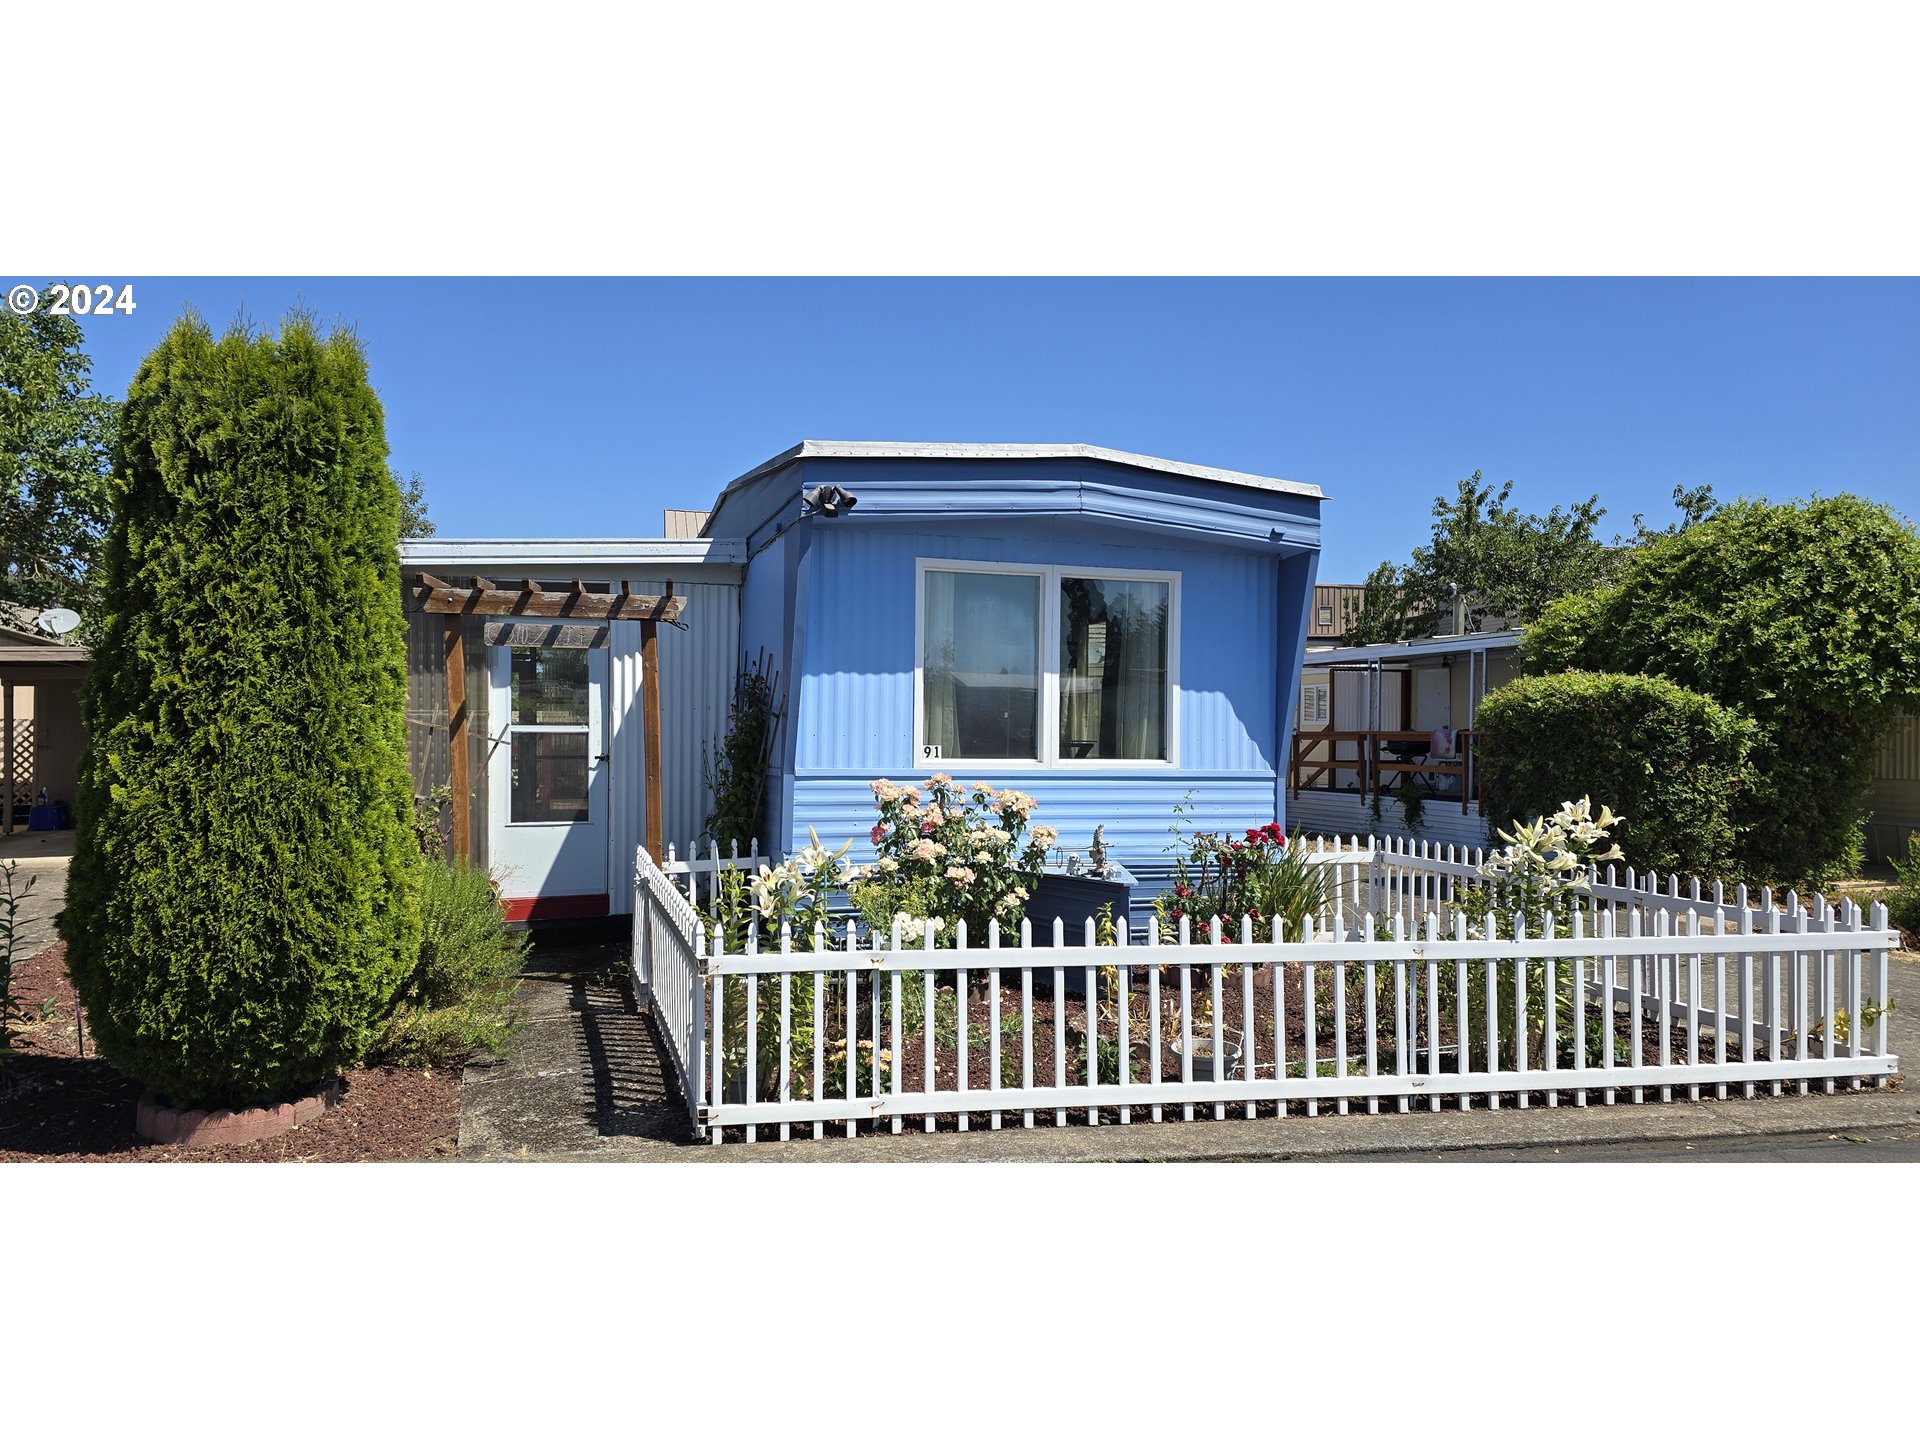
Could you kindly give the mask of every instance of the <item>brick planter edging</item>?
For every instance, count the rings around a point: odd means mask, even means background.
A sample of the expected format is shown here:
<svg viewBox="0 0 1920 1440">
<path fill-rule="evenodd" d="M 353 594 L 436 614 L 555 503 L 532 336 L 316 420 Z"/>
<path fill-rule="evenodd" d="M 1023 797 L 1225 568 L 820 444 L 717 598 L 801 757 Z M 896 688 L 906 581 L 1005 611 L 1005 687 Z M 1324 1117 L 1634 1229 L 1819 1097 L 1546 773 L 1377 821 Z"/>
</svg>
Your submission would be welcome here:
<svg viewBox="0 0 1920 1440">
<path fill-rule="evenodd" d="M 247 1109 L 181 1110 L 166 1105 L 150 1093 L 142 1094 L 136 1109 L 136 1135 L 144 1141 L 194 1148 L 253 1143 L 279 1135 L 319 1117 L 338 1103 L 341 1085 L 337 1077 L 320 1087 L 317 1091 L 294 1101 Z"/>
</svg>

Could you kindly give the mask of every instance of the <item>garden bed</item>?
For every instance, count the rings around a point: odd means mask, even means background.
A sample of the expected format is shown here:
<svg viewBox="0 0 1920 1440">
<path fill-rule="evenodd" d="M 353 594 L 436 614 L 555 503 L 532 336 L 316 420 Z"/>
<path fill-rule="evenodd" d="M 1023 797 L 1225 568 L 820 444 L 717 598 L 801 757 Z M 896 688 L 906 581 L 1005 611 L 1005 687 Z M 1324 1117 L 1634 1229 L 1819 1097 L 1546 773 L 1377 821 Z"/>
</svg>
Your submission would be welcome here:
<svg viewBox="0 0 1920 1440">
<path fill-rule="evenodd" d="M 85 1160 L 120 1161 L 346 1161 L 439 1159 L 452 1154 L 458 1137 L 459 1071 L 386 1067 L 356 1069 L 345 1074 L 340 1104 L 319 1119 L 266 1141 L 193 1150 L 141 1144 L 134 1136 L 134 1113 L 141 1089 L 95 1056 L 90 1038 L 82 1057 L 72 988 L 66 976 L 63 943 L 39 951 L 16 971 L 15 991 L 37 1017 L 15 1031 L 14 1054 L 5 1061 L 5 1093 L 0 1095 L 0 1161 Z"/>
<path fill-rule="evenodd" d="M 1050 996 L 1051 971 L 1034 973 L 1032 1078 L 1036 1087 L 1054 1084 L 1057 1013 L 1066 1030 L 1068 1087 L 1086 1085 L 1086 998 Z M 1256 971 L 1251 1022 L 1245 1017 L 1240 973 L 1223 975 L 1221 1015 L 1224 1036 L 1232 1044 L 1253 1033 L 1255 1078 L 1275 1078 L 1274 1039 L 1276 1013 L 1270 971 Z M 983 1091 L 981 1108 L 968 1113 L 968 1128 L 985 1128 L 990 1110 L 989 1004 L 983 970 L 970 969 L 966 1015 L 971 1035 L 967 1056 L 969 1090 Z M 955 1091 L 959 1082 L 958 1006 L 951 972 L 937 973 L 933 1090 Z M 1021 1085 L 1022 1045 L 1019 971 L 1002 970 L 1000 1012 L 1003 1089 Z M 1296 1078 L 1307 1074 L 1303 970 L 1289 966 L 1283 973 L 1287 1074 Z M 1333 1037 L 1333 966 L 1315 966 L 1318 1074 L 1336 1074 Z M 1348 1074 L 1365 1074 L 1366 1051 L 1364 996 L 1357 981 L 1362 968 L 1352 964 L 1346 1017 Z M 1133 966 L 1130 1040 L 1135 1052 L 1134 1082 L 1148 1079 L 1147 977 L 1143 965 Z M 1219 1102 L 1227 1119 L 1334 1113 L 1339 1101 L 1269 1101 Z M 899 1088 L 908 1095 L 926 1089 L 925 1029 L 903 1020 Z M 830 1054 L 846 1027 L 843 993 L 829 984 L 824 1042 Z M 1440 1074 L 1459 1074 L 1455 1031 L 1444 1020 L 1438 1034 Z M 1112 995 L 1103 985 L 1097 1033 L 1104 1041 L 1116 1040 L 1118 1019 Z M 1178 1034 L 1177 1019 L 1162 1035 L 1161 1078 L 1177 1082 L 1180 1068 L 1169 1041 Z M 1429 1069 L 1423 1003 L 1408 1069 L 1424 1074 Z M 1642 1056 L 1658 1055 L 1660 1028 L 1653 1018 L 1639 1021 Z M 1485 1072 L 1485 1039 L 1476 1029 L 1469 1034 L 1469 1073 Z M 1668 1033 L 1673 1064 L 1686 1064 L 1687 1030 L 1676 1022 Z M 1487 1096 L 1444 1095 L 1442 1109 L 1488 1109 Z M 1698 1044 L 1703 1062 L 1716 1050 L 1710 1014 L 1703 1012 Z M 1196 965 L 1191 972 L 1195 1006 L 1211 989 L 1210 972 Z M 1169 968 L 1159 990 L 1163 1009 L 1179 994 L 1178 970 Z M 801 1065 L 791 1088 L 796 1101 L 811 1096 L 811 1071 Z M 1393 1073 L 1395 1062 L 1390 1040 L 1376 1045 L 1378 1073 Z M 1631 1034 L 1631 1021 L 1623 1008 L 1615 1013 L 1612 1031 L 1623 1046 Z M 863 983 L 858 1038 L 871 1042 L 873 1031 Z M 1186 1103 L 1171 1096 L 1162 1104 L 1164 1119 L 1183 1119 Z M 1391 1036 L 1391 992 L 1375 1003 L 1386 1034 Z M 1025 1110 L 1002 1108 L 1001 1126 L 1023 1126 Z M 1737 1027 L 1730 1023 L 1725 1057 L 1740 1059 Z M 934 1116 L 934 1131 L 958 1130 L 959 1116 Z M 1120 1123 L 1119 1106 L 1099 1108 L 1098 1124 Z M 1593 1092 L 1609 1087 L 1603 1068 L 1590 1064 Z M 1193 1104 L 1194 1119 L 1211 1118 L 1217 1107 L 1212 1101 Z M 890 1016 L 883 1008 L 880 1046 L 892 1046 Z M 1054 1125 L 1053 1106 L 1035 1108 L 1035 1124 Z M 1192 1069 L 1195 1081 L 1211 1080 L 1209 1063 L 1199 1058 Z M 1712 1096 L 1713 1066 L 1701 1065 L 1703 1095 Z M 902 1129 L 925 1130 L 926 1116 L 905 1116 Z M 722 1132 L 728 1142 L 744 1138 L 744 1127 L 730 1124 Z M 1067 1124 L 1088 1125 L 1087 1113 L 1068 1109 Z M 1590 998 L 1586 1014 L 1590 1029 L 1598 1019 L 1598 1001 Z M 1485 987 L 1477 964 L 1470 967 L 1469 987 Z M 919 974 L 902 978 L 902 992 L 924 984 Z M 825 1122 L 824 1134 L 845 1134 L 845 1122 Z M 1529 1091 L 1529 1104 L 1546 1105 L 1548 1091 Z M 1224 1069 L 1225 1079 L 1243 1078 L 1239 1061 Z M 1211 1038 L 1211 1026 L 1195 1023 L 1194 1039 Z M 1511 993 L 1503 974 L 1499 999 L 1510 1007 Z M 1442 986 L 1452 993 L 1451 964 L 1443 967 Z M 811 1134 L 811 1121 L 792 1126 L 795 1137 Z M 1629 1083 L 1617 1080 L 1618 1100 L 1629 1099 Z M 1348 1100 L 1347 1111 L 1365 1111 L 1366 1100 Z M 1146 1105 L 1135 1105 L 1134 1121 L 1146 1120 Z M 1571 1095 L 1561 1091 L 1556 1104 L 1574 1104 Z M 1502 1090 L 1500 1104 L 1509 1106 L 1514 1092 Z M 1397 1108 L 1395 1100 L 1383 1099 L 1381 1110 Z M 1425 1096 L 1408 1104 L 1430 1108 Z M 1119 1078 L 1110 1068 L 1102 1081 Z M 1572 1069 L 1564 1055 L 1558 1068 Z"/>
</svg>

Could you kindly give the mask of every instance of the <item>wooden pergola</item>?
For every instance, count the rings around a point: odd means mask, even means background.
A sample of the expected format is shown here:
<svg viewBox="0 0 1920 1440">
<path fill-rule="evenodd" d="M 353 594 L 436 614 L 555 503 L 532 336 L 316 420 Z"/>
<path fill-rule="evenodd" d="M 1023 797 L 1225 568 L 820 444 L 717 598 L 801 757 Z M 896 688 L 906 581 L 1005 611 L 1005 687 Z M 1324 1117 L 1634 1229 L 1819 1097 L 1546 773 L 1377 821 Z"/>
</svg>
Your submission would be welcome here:
<svg viewBox="0 0 1920 1440">
<path fill-rule="evenodd" d="M 630 621 L 641 625 L 641 687 L 645 785 L 645 832 L 648 852 L 663 855 L 661 708 L 657 661 L 657 624 L 681 624 L 686 598 L 674 595 L 671 580 L 661 595 L 634 594 L 628 581 L 620 581 L 618 592 L 589 590 L 586 582 L 576 579 L 564 586 L 546 586 L 527 578 L 516 588 L 502 587 L 477 576 L 469 585 L 457 585 L 420 571 L 406 588 L 408 605 L 413 611 L 444 616 L 444 660 L 448 699 L 451 786 L 457 799 L 453 809 L 453 848 L 463 859 L 472 855 L 466 666 L 463 619 L 467 616 L 527 618 L 596 625 L 603 622 Z"/>
</svg>

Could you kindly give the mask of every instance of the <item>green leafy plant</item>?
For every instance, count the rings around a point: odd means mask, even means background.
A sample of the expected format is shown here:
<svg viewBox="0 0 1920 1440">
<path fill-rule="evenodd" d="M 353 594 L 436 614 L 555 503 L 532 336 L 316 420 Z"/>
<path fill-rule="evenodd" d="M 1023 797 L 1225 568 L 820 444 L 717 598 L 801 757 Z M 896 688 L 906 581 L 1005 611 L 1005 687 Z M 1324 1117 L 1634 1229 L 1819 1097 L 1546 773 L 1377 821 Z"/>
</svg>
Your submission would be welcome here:
<svg viewBox="0 0 1920 1440">
<path fill-rule="evenodd" d="M 97 622 L 101 545 L 111 511 L 110 457 L 118 418 L 118 403 L 93 391 L 81 324 L 44 306 L 24 317 L 0 308 L 0 600 L 31 608 L 69 606 L 81 612 L 85 621 L 80 637 L 92 641 Z"/>
<path fill-rule="evenodd" d="M 1883 1004 L 1876 1003 L 1871 995 L 1863 996 L 1859 1020 L 1863 1031 L 1872 1028 L 1882 1016 L 1893 1012 L 1897 1007 L 1897 1000 L 1890 998 Z M 1849 1011 L 1844 1007 L 1837 1007 L 1835 1011 L 1834 1037 L 1837 1044 L 1844 1044 L 1849 1041 L 1852 1021 Z M 1822 1036 L 1825 1026 L 1825 1016 L 1818 1016 L 1808 1027 L 1810 1039 Z"/>
<path fill-rule="evenodd" d="M 101 631 L 82 701 L 89 744 L 79 768 L 76 847 L 59 931 L 100 1055 L 174 1106 L 246 1106 L 314 1084 L 360 1061 L 420 953 L 420 849 L 414 838 L 405 736 L 406 622 L 399 603 L 399 498 L 388 463 L 382 413 L 358 339 L 294 315 L 271 337 L 236 327 L 218 339 L 194 316 L 177 322 L 129 383 L 115 455 L 115 509 L 105 544 Z"/>
<path fill-rule="evenodd" d="M 1748 757 L 1757 729 L 1748 717 L 1662 677 L 1568 672 L 1520 678 L 1489 693 L 1480 706 L 1475 728 L 1484 815 L 1495 818 L 1545 814 L 1567 794 L 1606 794 L 1634 817 L 1617 832 L 1624 860 L 1644 871 L 1668 871 L 1710 877 L 1730 874 L 1736 845 L 1735 811 L 1753 776 Z"/>
<path fill-rule="evenodd" d="M 1913 934 L 1920 934 L 1920 831 L 1908 836 L 1905 859 L 1894 861 L 1896 884 L 1887 901 L 1890 918 L 1895 925 Z"/>
<path fill-rule="evenodd" d="M 1241 917 L 1253 920 L 1256 939 L 1270 939 L 1272 920 L 1281 919 L 1286 938 L 1298 938 L 1308 917 L 1317 917 L 1327 902 L 1326 871 L 1310 862 L 1304 846 L 1290 842 L 1277 822 L 1248 829 L 1240 840 L 1214 832 L 1181 833 L 1175 823 L 1178 840 L 1169 890 L 1154 899 L 1156 915 L 1163 927 L 1175 931 L 1184 917 L 1198 938 L 1216 917 L 1220 918 L 1225 943 L 1238 943 Z"/>
<path fill-rule="evenodd" d="M 845 880 L 843 858 L 851 843 L 829 852 L 810 829 L 810 845 L 779 866 L 761 865 L 757 871 L 721 870 L 706 920 L 729 954 L 779 949 L 783 926 L 795 949 L 808 952 L 840 948 L 831 920 L 832 899 Z M 724 982 L 723 1076 L 729 1086 L 744 1086 L 747 1073 L 750 1013 L 755 1019 L 753 1049 L 757 1099 L 771 1100 L 780 1093 L 782 995 L 779 976 L 761 976 L 750 988 L 746 978 L 735 977 Z M 811 979 L 802 977 L 787 986 L 788 1080 L 796 1093 L 809 1093 L 818 1026 Z M 822 1057 L 825 1078 L 842 1087 L 847 1082 L 848 1038 L 842 1035 L 829 1043 Z M 856 1042 L 852 1050 L 856 1075 L 874 1063 L 871 1044 Z M 843 981 L 835 980 L 830 996 L 838 998 Z M 834 1010 L 830 998 L 828 1016 L 845 1012 Z M 890 1056 L 881 1059 L 884 1075 Z"/>
<path fill-rule="evenodd" d="M 525 932 L 512 930 L 505 923 L 497 883 L 488 871 L 463 860 L 434 857 L 427 862 L 423 876 L 421 942 L 415 965 L 396 996 L 395 1004 L 369 1051 L 369 1058 L 387 1064 L 452 1066 L 477 1053 L 501 1053 L 524 1019 L 517 996 L 528 940 Z"/>
<path fill-rule="evenodd" d="M 1531 622 L 1553 599 L 1603 581 L 1618 564 L 1618 554 L 1600 538 L 1596 528 L 1604 513 L 1597 495 L 1567 508 L 1556 506 L 1545 515 L 1532 515 L 1510 504 L 1511 483 L 1496 487 L 1477 471 L 1457 483 L 1455 496 L 1435 498 L 1430 544 L 1415 549 L 1406 566 L 1385 562 L 1367 577 L 1360 602 L 1344 615 L 1349 645 L 1396 641 L 1454 630 L 1456 605 L 1468 633 L 1492 626 L 1519 626 Z"/>
<path fill-rule="evenodd" d="M 1588 796 L 1564 803 L 1556 812 L 1497 833 L 1507 843 L 1480 865 L 1481 882 L 1459 886 L 1453 904 L 1479 935 L 1491 917 L 1496 937 L 1513 940 L 1523 927 L 1530 938 L 1544 934 L 1549 922 L 1560 937 L 1569 934 L 1582 896 L 1591 888 L 1595 865 L 1620 858 L 1609 832 L 1624 821 L 1603 804 L 1596 817 Z M 1544 1061 L 1546 1019 L 1552 1009 L 1559 1049 L 1570 1060 L 1575 1043 L 1586 1046 L 1590 1063 L 1600 1063 L 1611 1027 L 1606 1017 L 1590 1015 L 1587 1030 L 1576 1037 L 1577 967 L 1571 963 L 1558 963 L 1550 986 L 1544 960 L 1526 961 L 1526 1019 L 1524 1028 L 1516 1027 L 1511 977 L 1500 962 L 1470 963 L 1465 1020 L 1470 1034 L 1484 1036 L 1492 1025 L 1499 1054 L 1512 1065 L 1524 1044 L 1537 1060 Z M 1454 987 L 1441 986 L 1440 1010 L 1458 1034 L 1461 1017 Z M 1494 1000 L 1489 1010 L 1489 979 Z"/>
<path fill-rule="evenodd" d="M 1755 721 L 1751 779 L 1733 803 L 1733 870 L 1747 882 L 1817 883 L 1844 871 L 1880 744 L 1898 715 L 1920 704 L 1920 533 L 1885 506 L 1845 494 L 1783 504 L 1743 500 L 1632 553 L 1606 585 L 1552 604 L 1527 633 L 1523 655 L 1530 674 L 1575 670 L 1663 676 Z"/>
<path fill-rule="evenodd" d="M 715 752 L 709 753 L 703 744 L 703 777 L 714 806 L 704 821 L 705 835 L 723 847 L 736 844 L 744 851 L 759 834 L 765 817 L 766 781 L 783 709 L 777 690 L 778 680 L 764 652 L 737 673 L 724 736 Z"/>
<path fill-rule="evenodd" d="M 4 1055 L 11 1047 L 11 1031 L 14 1021 L 29 1017 L 27 1010 L 14 994 L 15 955 L 19 924 L 17 912 L 38 878 L 29 874 L 24 886 L 17 885 L 18 862 L 8 859 L 0 869 L 0 1055 Z"/>
<path fill-rule="evenodd" d="M 1393 786 L 1384 789 L 1376 785 L 1368 798 L 1369 815 L 1377 828 L 1383 823 L 1383 799 L 1390 798 L 1400 807 L 1403 823 L 1409 832 L 1417 833 L 1424 823 L 1425 795 L 1411 775 L 1401 774 Z"/>
<path fill-rule="evenodd" d="M 917 944 L 931 925 L 937 948 L 952 946 L 957 921 L 967 921 L 970 946 L 984 944 L 992 920 L 1006 927 L 1018 924 L 1026 902 L 1037 888 L 1047 852 L 1058 838 L 1049 825 L 1027 826 L 1036 803 L 1030 795 L 977 781 L 970 787 L 937 773 L 914 788 L 885 780 L 871 782 L 879 817 L 869 835 L 878 859 L 849 874 L 849 894 L 868 928 L 888 934 L 898 918 L 905 941 Z"/>
<path fill-rule="evenodd" d="M 416 794 L 413 798 L 413 834 L 423 856 L 429 859 L 444 858 L 447 852 L 449 812 L 453 803 L 453 793 L 451 784 L 443 784 L 424 796 Z"/>
</svg>

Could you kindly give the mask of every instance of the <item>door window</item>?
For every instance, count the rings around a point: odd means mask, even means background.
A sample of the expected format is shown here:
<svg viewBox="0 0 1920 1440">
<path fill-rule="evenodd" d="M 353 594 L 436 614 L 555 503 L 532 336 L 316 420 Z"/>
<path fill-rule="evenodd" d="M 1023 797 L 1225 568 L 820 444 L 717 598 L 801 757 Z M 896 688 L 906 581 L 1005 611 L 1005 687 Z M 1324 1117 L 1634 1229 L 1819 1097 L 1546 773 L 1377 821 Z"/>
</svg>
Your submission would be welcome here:
<svg viewBox="0 0 1920 1440">
<path fill-rule="evenodd" d="M 510 823 L 580 823 L 589 821 L 590 737 L 590 686 L 587 650 L 513 646 L 510 669 Z"/>
</svg>

